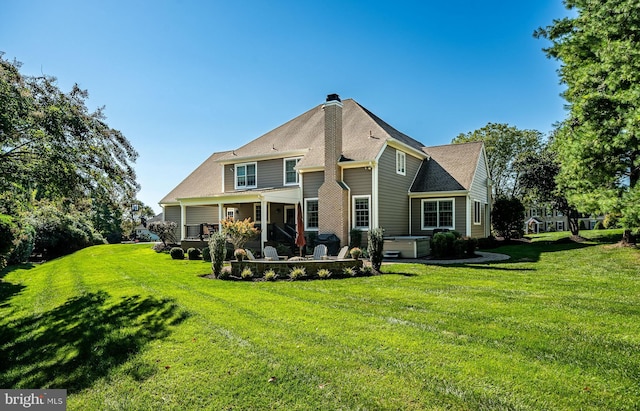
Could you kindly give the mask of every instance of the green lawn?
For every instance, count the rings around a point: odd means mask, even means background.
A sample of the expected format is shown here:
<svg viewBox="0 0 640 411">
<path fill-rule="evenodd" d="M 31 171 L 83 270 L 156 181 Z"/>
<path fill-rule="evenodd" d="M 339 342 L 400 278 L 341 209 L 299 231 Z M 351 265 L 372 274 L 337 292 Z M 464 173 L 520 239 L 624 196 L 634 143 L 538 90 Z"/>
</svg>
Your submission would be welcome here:
<svg viewBox="0 0 640 411">
<path fill-rule="evenodd" d="M 0 388 L 67 388 L 70 410 L 246 409 L 321 410 L 433 409 L 438 410 L 636 410 L 640 408 L 640 251 L 592 241 L 579 244 L 566 242 L 557 234 L 537 236 L 532 244 L 496 249 L 514 257 L 505 263 L 456 266 L 384 265 L 385 275 L 324 281 L 278 282 L 230 282 L 200 278 L 211 270 L 206 262 L 172 261 L 168 255 L 155 254 L 148 245 L 118 245 L 93 247 L 43 265 L 15 268 L 4 272 L 0 284 Z M 610 231 L 583 233 L 604 236 L 599 240 L 613 241 Z"/>
</svg>

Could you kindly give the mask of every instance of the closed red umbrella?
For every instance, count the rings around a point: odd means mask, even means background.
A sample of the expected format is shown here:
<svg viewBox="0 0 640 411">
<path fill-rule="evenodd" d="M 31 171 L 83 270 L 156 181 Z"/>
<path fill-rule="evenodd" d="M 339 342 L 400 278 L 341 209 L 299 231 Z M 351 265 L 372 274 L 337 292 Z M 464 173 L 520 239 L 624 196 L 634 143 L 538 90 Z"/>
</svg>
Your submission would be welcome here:
<svg viewBox="0 0 640 411">
<path fill-rule="evenodd" d="M 306 242 L 304 235 L 304 228 L 302 211 L 301 204 L 298 202 L 297 207 L 296 235 L 295 244 L 299 247 L 300 253 L 301 257 L 303 252 L 303 247 L 305 246 Z"/>
</svg>

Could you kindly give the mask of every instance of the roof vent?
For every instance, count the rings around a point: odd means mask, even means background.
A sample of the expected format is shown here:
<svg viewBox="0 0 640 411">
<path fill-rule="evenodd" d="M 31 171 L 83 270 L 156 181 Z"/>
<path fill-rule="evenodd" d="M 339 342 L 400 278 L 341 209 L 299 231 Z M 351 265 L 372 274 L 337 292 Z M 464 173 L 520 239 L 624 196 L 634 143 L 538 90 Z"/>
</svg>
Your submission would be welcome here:
<svg viewBox="0 0 640 411">
<path fill-rule="evenodd" d="M 336 101 L 341 102 L 341 100 L 338 94 L 329 94 L 328 96 L 327 94 L 326 102 L 332 101 Z"/>
</svg>

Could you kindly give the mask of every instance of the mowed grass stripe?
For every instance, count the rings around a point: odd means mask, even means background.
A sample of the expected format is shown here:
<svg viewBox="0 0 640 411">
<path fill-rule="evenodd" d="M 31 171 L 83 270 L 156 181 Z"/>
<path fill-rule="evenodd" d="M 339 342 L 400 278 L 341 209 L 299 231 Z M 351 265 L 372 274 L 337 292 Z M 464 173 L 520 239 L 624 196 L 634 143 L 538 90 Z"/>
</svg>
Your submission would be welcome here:
<svg viewBox="0 0 640 411">
<path fill-rule="evenodd" d="M 633 267 L 634 253 L 605 246 L 577 248 L 548 246 L 549 251 L 531 250 L 512 254 L 536 260 L 474 267 L 428 267 L 417 265 L 397 265 L 384 268 L 403 274 L 341 280 L 283 283 L 231 283 L 198 278 L 210 269 L 206 263 L 173 261 L 142 246 L 97 247 L 74 255 L 80 259 L 69 266 L 41 273 L 42 267 L 10 273 L 5 279 L 28 287 L 0 310 L 18 319 L 32 310 L 36 299 L 43 314 L 78 294 L 106 291 L 113 306 L 123 297 L 149 296 L 170 301 L 188 316 L 160 337 L 147 342 L 127 360 L 70 397 L 71 409 L 117 409 L 356 409 L 633 409 L 638 403 L 636 359 L 628 354 L 637 348 L 637 308 L 638 298 L 637 269 Z M 588 271 L 588 253 L 596 255 L 597 269 Z M 561 258 L 574 262 L 566 272 L 559 270 Z M 49 288 L 42 285 L 44 277 L 56 283 Z M 265 382 L 272 373 L 278 378 L 275 383 Z"/>
</svg>

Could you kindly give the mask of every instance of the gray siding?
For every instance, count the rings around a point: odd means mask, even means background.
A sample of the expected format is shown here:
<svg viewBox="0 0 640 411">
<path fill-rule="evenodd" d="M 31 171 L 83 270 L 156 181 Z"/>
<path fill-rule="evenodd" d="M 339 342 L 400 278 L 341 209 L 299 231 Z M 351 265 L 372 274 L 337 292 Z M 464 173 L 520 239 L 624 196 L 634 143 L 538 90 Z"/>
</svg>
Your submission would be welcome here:
<svg viewBox="0 0 640 411">
<path fill-rule="evenodd" d="M 257 184 L 257 188 L 260 189 L 284 186 L 284 158 L 261 161 L 256 162 Z M 224 186 L 225 192 L 235 191 L 235 165 L 225 165 Z M 246 163 L 238 163 L 242 165 Z"/>
<path fill-rule="evenodd" d="M 283 167 L 284 161 L 283 159 L 275 159 L 271 160 L 261 161 L 257 163 L 257 182 L 258 188 L 280 187 L 284 185 Z"/>
<path fill-rule="evenodd" d="M 391 147 L 387 147 L 380 158 L 378 174 L 378 211 L 379 225 L 385 229 L 385 236 L 390 236 L 409 235 L 409 229 L 408 225 L 409 217 L 409 212 L 408 208 L 409 202 L 408 191 L 421 164 L 421 160 L 407 154 L 406 157 L 406 176 L 396 174 L 396 149 Z"/>
<path fill-rule="evenodd" d="M 343 172 L 343 179 L 344 181 L 350 189 L 350 196 L 359 195 L 372 195 L 372 172 L 363 168 L 355 168 L 353 169 L 345 169 Z"/>
<path fill-rule="evenodd" d="M 186 224 L 200 224 L 204 223 L 215 224 L 219 222 L 218 206 L 186 206 Z"/>
<path fill-rule="evenodd" d="M 411 200 L 412 210 L 412 219 L 411 223 L 412 231 L 412 235 L 433 235 L 432 230 L 422 230 L 421 221 L 422 223 L 422 209 L 421 205 L 423 198 L 414 198 Z M 464 236 L 466 232 L 466 196 L 461 196 L 459 197 L 454 197 L 455 203 L 455 214 L 454 218 L 455 230 Z M 439 198 L 427 198 L 430 200 L 436 200 Z M 452 197 L 443 197 L 447 199 Z"/>
<path fill-rule="evenodd" d="M 488 181 L 489 177 L 484 156 L 481 155 L 478 162 L 474 179 L 470 187 L 471 209 L 470 211 L 472 224 L 471 227 L 471 236 L 473 237 L 482 238 L 486 236 L 486 216 L 488 211 L 489 197 Z M 481 202 L 481 224 L 477 225 L 473 224 L 474 200 L 477 200 Z"/>
<path fill-rule="evenodd" d="M 324 180 L 324 174 L 321 170 L 317 172 L 304 173 L 302 178 L 303 186 L 303 198 L 318 198 L 318 191 L 319 187 L 323 184 Z"/>
<path fill-rule="evenodd" d="M 181 228 L 182 224 L 181 219 L 181 206 L 164 206 L 164 217 L 165 221 L 172 221 L 176 223 L 177 227 L 174 233 L 176 239 L 178 242 L 181 238 Z"/>
</svg>

